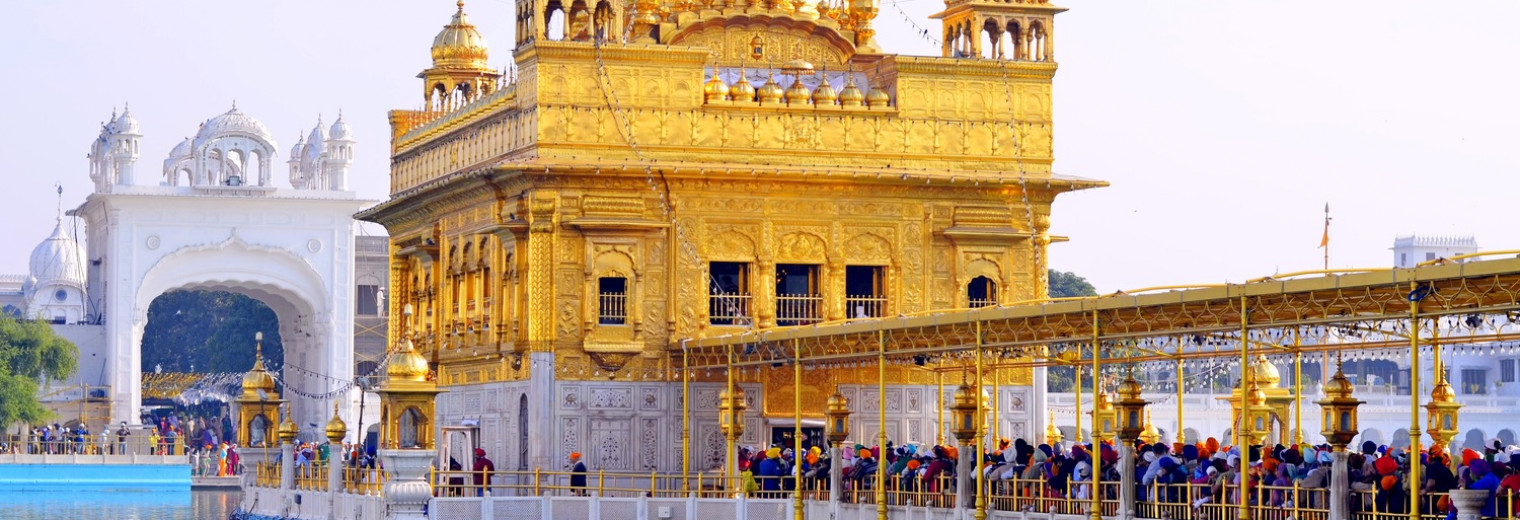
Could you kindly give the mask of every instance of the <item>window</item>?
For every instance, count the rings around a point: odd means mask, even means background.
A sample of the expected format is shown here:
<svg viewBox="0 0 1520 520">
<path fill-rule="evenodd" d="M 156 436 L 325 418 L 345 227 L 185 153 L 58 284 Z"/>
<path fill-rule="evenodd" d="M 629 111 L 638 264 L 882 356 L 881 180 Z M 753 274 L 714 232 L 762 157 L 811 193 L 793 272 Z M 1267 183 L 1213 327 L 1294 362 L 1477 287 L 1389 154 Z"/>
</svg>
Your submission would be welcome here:
<svg viewBox="0 0 1520 520">
<path fill-rule="evenodd" d="M 1428 261 L 1435 260 L 1437 255 L 1433 252 L 1426 252 L 1425 255 L 1425 260 Z"/>
<path fill-rule="evenodd" d="M 846 318 L 871 318 L 884 316 L 886 311 L 886 301 L 883 280 L 883 268 L 878 266 L 846 266 L 845 285 L 846 295 L 845 304 Z"/>
<path fill-rule="evenodd" d="M 357 315 L 372 316 L 378 315 L 379 303 L 377 297 L 379 290 L 379 285 L 358 285 L 356 292 L 356 311 Z"/>
<path fill-rule="evenodd" d="M 66 324 L 66 315 L 61 311 L 59 312 L 55 312 L 50 323 L 55 324 L 60 324 L 58 325 Z"/>
<path fill-rule="evenodd" d="M 997 304 L 997 284 L 991 279 L 985 276 L 978 276 L 968 284 L 967 289 L 968 307 L 973 308 L 991 306 Z"/>
<path fill-rule="evenodd" d="M 1399 258 L 1399 265 L 1402 267 L 1407 267 L 1408 265 L 1407 253 L 1400 253 Z"/>
<path fill-rule="evenodd" d="M 714 325 L 743 325 L 750 322 L 749 264 L 732 262 L 711 262 L 709 270 L 709 322 Z"/>
<path fill-rule="evenodd" d="M 68 291 L 60 289 L 55 292 L 55 299 L 60 302 L 67 301 L 68 295 Z"/>
<path fill-rule="evenodd" d="M 622 277 L 603 277 L 598 279 L 598 299 L 599 303 L 598 312 L 598 323 L 604 325 L 624 325 L 627 321 L 627 279 Z"/>
<path fill-rule="evenodd" d="M 1506 359 L 1500 361 L 1500 369 L 1501 373 L 1500 378 L 1500 382 L 1509 383 L 1515 382 L 1515 359 Z"/>
<path fill-rule="evenodd" d="M 1461 387 L 1462 393 L 1472 395 L 1487 395 L 1486 369 L 1463 369 L 1461 372 L 1462 378 Z"/>
<path fill-rule="evenodd" d="M 789 326 L 804 325 L 822 321 L 821 309 L 822 299 L 818 289 L 818 278 L 819 266 L 804 264 L 778 264 L 776 276 L 776 318 L 778 326 Z"/>
</svg>

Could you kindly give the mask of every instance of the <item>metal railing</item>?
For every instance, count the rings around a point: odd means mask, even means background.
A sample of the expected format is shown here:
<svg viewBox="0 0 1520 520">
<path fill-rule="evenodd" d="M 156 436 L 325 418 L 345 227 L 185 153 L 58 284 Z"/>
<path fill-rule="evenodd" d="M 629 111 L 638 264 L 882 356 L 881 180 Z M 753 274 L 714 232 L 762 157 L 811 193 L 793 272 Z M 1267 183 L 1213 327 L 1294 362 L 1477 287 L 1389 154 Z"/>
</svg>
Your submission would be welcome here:
<svg viewBox="0 0 1520 520">
<path fill-rule="evenodd" d="M 778 294 L 776 298 L 776 321 L 778 326 L 789 326 L 813 324 L 822 321 L 822 315 L 821 311 L 823 300 L 822 295 L 812 294 Z"/>
<path fill-rule="evenodd" d="M 258 487 L 271 488 L 279 488 L 281 484 L 282 469 L 279 462 L 267 461 L 255 463 L 255 478 L 254 485 Z"/>
<path fill-rule="evenodd" d="M 979 308 L 993 306 L 997 305 L 997 301 L 993 299 L 970 299 L 968 302 L 968 308 Z"/>
<path fill-rule="evenodd" d="M 727 294 L 714 294 L 709 297 L 709 323 L 716 325 L 740 325 L 751 321 L 750 305 L 752 296 L 744 294 L 731 295 Z"/>
<path fill-rule="evenodd" d="M 388 474 L 381 469 L 360 467 L 345 467 L 343 471 L 343 491 L 350 494 L 369 495 L 379 495 L 388 481 Z"/>
<path fill-rule="evenodd" d="M 886 311 L 886 304 L 887 300 L 885 296 L 877 295 L 849 295 L 845 300 L 847 317 L 852 319 L 859 318 L 873 318 L 885 316 Z"/>
<path fill-rule="evenodd" d="M 627 305 L 628 295 L 624 293 L 599 293 L 598 323 L 605 325 L 622 325 L 627 323 Z"/>
<path fill-rule="evenodd" d="M 328 491 L 329 470 L 327 461 L 318 460 L 294 466 L 294 485 L 296 489 L 310 491 Z"/>
<path fill-rule="evenodd" d="M 13 435 L 0 435 L 0 453 L 11 454 L 50 455 L 187 455 L 183 436 L 160 437 L 145 429 L 134 429 L 126 436 L 121 436 L 114 432 L 83 435 L 61 433 L 45 437 L 37 434 Z"/>
</svg>

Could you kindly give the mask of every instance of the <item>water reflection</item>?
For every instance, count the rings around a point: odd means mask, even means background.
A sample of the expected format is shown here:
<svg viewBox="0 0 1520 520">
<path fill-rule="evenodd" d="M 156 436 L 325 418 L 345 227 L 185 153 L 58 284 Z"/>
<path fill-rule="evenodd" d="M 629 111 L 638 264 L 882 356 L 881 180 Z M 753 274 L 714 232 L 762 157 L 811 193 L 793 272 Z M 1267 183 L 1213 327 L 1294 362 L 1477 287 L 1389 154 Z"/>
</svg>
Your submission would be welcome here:
<svg viewBox="0 0 1520 520">
<path fill-rule="evenodd" d="M 27 492 L 0 491 L 0 518 L 19 520 L 159 520 L 225 520 L 237 507 L 240 495 L 239 491 L 170 491 L 154 490 L 71 491 Z"/>
</svg>

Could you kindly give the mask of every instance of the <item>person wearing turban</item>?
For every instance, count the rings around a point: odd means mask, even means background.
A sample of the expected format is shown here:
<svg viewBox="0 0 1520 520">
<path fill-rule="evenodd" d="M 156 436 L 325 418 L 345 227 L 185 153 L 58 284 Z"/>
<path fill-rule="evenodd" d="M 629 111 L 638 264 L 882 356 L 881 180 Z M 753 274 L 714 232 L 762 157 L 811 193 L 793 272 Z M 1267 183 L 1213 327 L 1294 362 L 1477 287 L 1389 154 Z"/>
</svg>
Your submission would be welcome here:
<svg viewBox="0 0 1520 520">
<path fill-rule="evenodd" d="M 570 481 L 573 493 L 579 496 L 586 496 L 587 479 L 587 468 L 582 459 L 581 453 L 577 452 L 573 452 L 569 454 L 569 459 L 571 466 L 571 474 Z"/>
<path fill-rule="evenodd" d="M 1469 479 L 1472 481 L 1467 488 L 1471 490 L 1484 490 L 1488 493 L 1480 515 L 1485 518 L 1491 518 L 1496 516 L 1497 505 L 1496 496 L 1500 481 L 1492 471 L 1491 465 L 1487 461 L 1481 459 L 1473 461 L 1469 467 Z"/>
<path fill-rule="evenodd" d="M 1406 512 L 1406 492 L 1399 475 L 1399 465 L 1393 456 L 1384 456 L 1378 458 L 1373 464 L 1378 476 L 1375 485 L 1375 501 L 1379 511 L 1395 514 L 1401 514 Z"/>
<path fill-rule="evenodd" d="M 759 463 L 756 469 L 756 476 L 760 483 L 761 490 L 765 493 L 761 496 L 778 497 L 777 493 L 781 488 L 781 477 L 785 476 L 780 458 L 782 450 L 778 447 L 771 447 L 765 451 L 765 459 Z"/>
</svg>

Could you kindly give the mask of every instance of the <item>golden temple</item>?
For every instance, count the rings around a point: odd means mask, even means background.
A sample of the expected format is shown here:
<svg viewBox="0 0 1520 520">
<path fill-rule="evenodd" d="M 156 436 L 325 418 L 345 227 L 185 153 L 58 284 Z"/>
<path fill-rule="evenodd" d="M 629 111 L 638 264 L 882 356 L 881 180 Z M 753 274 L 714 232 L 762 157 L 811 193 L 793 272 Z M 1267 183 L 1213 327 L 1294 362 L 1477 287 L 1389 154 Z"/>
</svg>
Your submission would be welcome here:
<svg viewBox="0 0 1520 520">
<path fill-rule="evenodd" d="M 945 23 L 945 57 L 884 55 L 875 40 L 876 1 L 637 1 L 627 13 L 619 3 L 519 1 L 512 72 L 488 67 L 487 44 L 466 18 L 464 4 L 433 42 L 433 66 L 422 72 L 425 107 L 392 111 L 392 198 L 360 216 L 386 226 L 392 236 L 392 318 L 407 304 L 417 308 L 416 343 L 446 386 L 528 378 L 522 353 L 553 352 L 561 379 L 665 379 L 680 362 L 680 341 L 765 329 L 992 305 L 1043 297 L 1049 234 L 1051 203 L 1058 194 L 1106 183 L 1052 174 L 1053 16 L 1063 10 L 1042 1 L 950 1 L 938 16 Z M 807 396 L 819 411 L 827 391 Z"/>
</svg>

